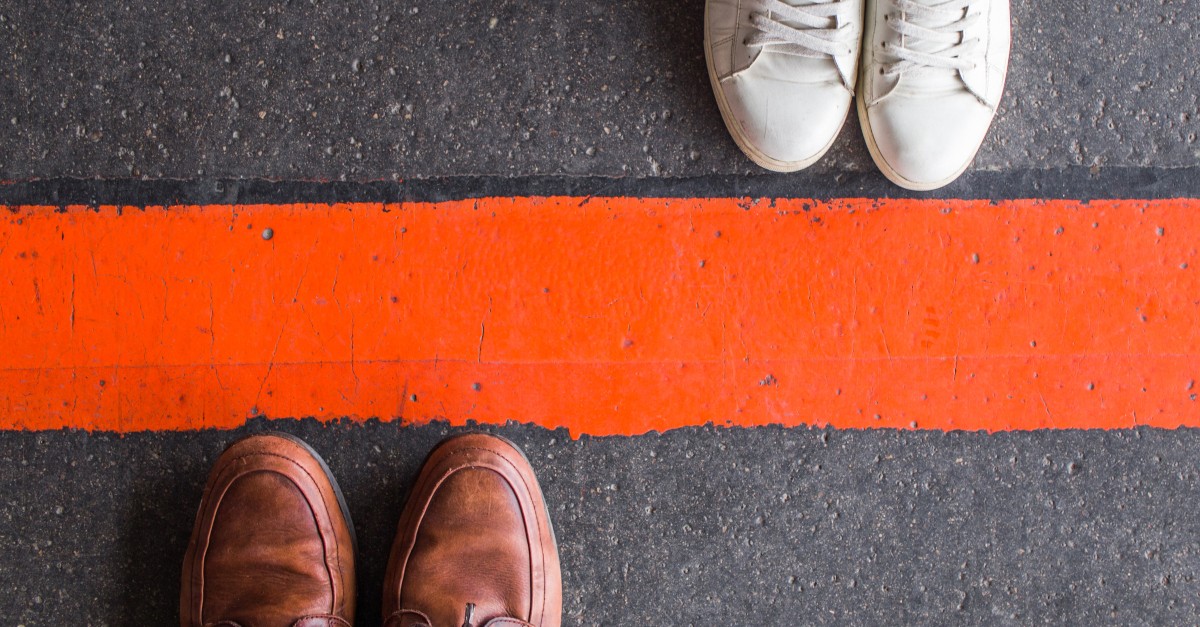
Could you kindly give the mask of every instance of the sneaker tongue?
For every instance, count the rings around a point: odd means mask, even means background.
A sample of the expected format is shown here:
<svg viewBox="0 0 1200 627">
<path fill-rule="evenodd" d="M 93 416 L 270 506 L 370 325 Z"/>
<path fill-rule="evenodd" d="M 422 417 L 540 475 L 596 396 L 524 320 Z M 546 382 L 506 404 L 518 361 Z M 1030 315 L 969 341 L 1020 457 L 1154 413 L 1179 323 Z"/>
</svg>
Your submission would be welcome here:
<svg viewBox="0 0 1200 627">
<path fill-rule="evenodd" d="M 909 85 L 924 90 L 950 90 L 963 87 L 957 70 L 950 68 L 931 68 L 923 68 L 905 79 Z M 968 10 L 964 8 L 954 12 L 915 16 L 911 13 L 904 16 L 907 22 L 926 28 L 935 29 L 947 26 L 963 18 Z M 955 44 L 916 38 L 909 36 L 904 39 L 904 47 L 918 52 L 935 53 L 951 47 Z M 934 7 L 944 4 L 946 0 L 914 0 L 919 4 Z"/>
<path fill-rule="evenodd" d="M 832 58 L 796 58 L 795 67 L 802 70 L 810 82 L 839 82 L 841 77 L 835 62 Z"/>
<path fill-rule="evenodd" d="M 831 0 L 781 0 L 783 3 L 798 7 L 823 4 L 829 4 Z"/>
<path fill-rule="evenodd" d="M 793 81 L 798 76 L 803 76 L 805 83 L 842 82 L 841 74 L 834 60 L 828 57 L 822 58 L 813 58 L 773 53 L 768 49 L 763 52 L 773 57 L 774 64 L 780 67 L 780 78 Z M 830 0 L 780 0 L 784 3 L 796 7 L 803 7 L 816 5 L 829 4 Z M 807 28 L 806 26 L 785 20 L 780 20 L 783 24 L 796 28 Z M 830 27 L 837 26 L 835 18 L 829 18 Z"/>
<path fill-rule="evenodd" d="M 833 58 L 813 58 L 782 54 L 764 50 L 756 64 L 765 76 L 782 81 L 809 83 L 841 82 L 841 75 Z"/>
</svg>

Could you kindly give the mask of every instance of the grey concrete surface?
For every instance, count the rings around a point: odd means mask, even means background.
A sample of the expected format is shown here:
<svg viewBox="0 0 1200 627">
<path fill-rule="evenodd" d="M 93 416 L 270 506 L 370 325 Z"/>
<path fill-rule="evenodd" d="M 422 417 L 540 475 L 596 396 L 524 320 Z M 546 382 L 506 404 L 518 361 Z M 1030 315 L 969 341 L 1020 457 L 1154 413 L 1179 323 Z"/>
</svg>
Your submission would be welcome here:
<svg viewBox="0 0 1200 627">
<path fill-rule="evenodd" d="M 232 3 L 87 0 L 40 2 L 0 1 L 0 181 L 69 177 L 229 178 L 386 180 L 461 175 L 560 175 L 678 177 L 759 172 L 728 139 L 710 92 L 701 48 L 703 0 L 613 0 L 591 4 L 556 0 L 404 0 L 400 1 L 254 0 Z M 1200 164 L 1200 96 L 1195 55 L 1200 46 L 1200 2 L 1165 0 L 1014 2 L 1014 51 L 1007 94 L 993 130 L 973 167 L 984 170 L 1195 166 Z M 853 118 L 828 157 L 794 180 L 799 185 L 838 172 L 874 172 Z"/>
<path fill-rule="evenodd" d="M 1200 431 L 1070 431 L 987 434 L 926 432 L 695 428 L 631 438 L 569 438 L 565 433 L 514 425 L 499 430 L 524 448 L 540 475 L 558 535 L 564 567 L 565 625 L 1030 624 L 1195 624 L 1200 621 L 1200 463 Z M 407 427 L 376 423 L 323 426 L 313 421 L 257 421 L 243 431 L 113 435 L 66 432 L 0 434 L 0 622 L 10 625 L 175 625 L 180 563 L 208 467 L 226 444 L 247 431 L 281 428 L 304 437 L 325 457 L 345 492 L 359 535 L 360 625 L 378 625 L 379 589 L 388 548 L 406 491 L 428 449 L 453 430 L 443 425 Z"/>
</svg>

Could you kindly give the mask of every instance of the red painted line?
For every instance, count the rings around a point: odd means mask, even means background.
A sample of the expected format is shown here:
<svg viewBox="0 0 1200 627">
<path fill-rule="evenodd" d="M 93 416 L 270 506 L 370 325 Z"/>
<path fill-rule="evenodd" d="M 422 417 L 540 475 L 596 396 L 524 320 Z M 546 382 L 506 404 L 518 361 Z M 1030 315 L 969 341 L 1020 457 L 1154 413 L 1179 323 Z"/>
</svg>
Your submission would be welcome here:
<svg viewBox="0 0 1200 627">
<path fill-rule="evenodd" d="M 640 433 L 689 425 L 813 425 L 986 430 L 1200 426 L 1200 288 L 1198 200 L 1123 201 L 703 200 L 494 198 L 446 203 L 100 208 L 11 207 L 0 214 L 0 428 L 134 431 L 236 427 L 252 416 L 500 423 L 511 420 L 595 435 Z"/>
</svg>

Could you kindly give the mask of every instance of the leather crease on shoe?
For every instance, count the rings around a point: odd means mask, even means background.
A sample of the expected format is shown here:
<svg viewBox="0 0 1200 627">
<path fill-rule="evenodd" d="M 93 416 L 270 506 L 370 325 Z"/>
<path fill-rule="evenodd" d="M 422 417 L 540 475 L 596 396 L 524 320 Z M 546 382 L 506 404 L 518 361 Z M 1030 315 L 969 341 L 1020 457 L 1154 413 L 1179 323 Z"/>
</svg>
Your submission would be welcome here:
<svg viewBox="0 0 1200 627">
<path fill-rule="evenodd" d="M 432 621 L 425 613 L 415 610 L 401 610 L 391 615 L 385 622 L 385 626 L 408 627 L 442 627 L 439 625 L 434 625 Z M 461 627 L 536 627 L 531 623 L 512 617 L 497 617 L 478 625 L 473 622 L 473 617 L 472 613 L 466 613 Z M 450 627 L 459 627 L 459 625 L 451 625 Z"/>
<path fill-rule="evenodd" d="M 486 622 L 475 625 L 475 603 L 468 603 L 463 615 L 462 627 L 534 627 L 533 623 L 528 622 L 508 616 L 501 616 Z M 402 627 L 441 627 L 433 625 L 433 621 L 429 617 L 417 610 L 401 610 L 394 614 L 385 625 L 392 625 L 392 620 L 399 619 L 398 625 Z M 403 621 L 404 617 L 408 617 L 409 621 Z M 455 625 L 450 627 L 459 627 Z"/>
<path fill-rule="evenodd" d="M 180 627 L 352 627 L 356 595 L 353 527 L 338 488 L 324 461 L 304 442 L 282 433 L 250 436 L 231 445 L 215 463 L 205 487 L 181 573 Z"/>
<path fill-rule="evenodd" d="M 385 577 L 383 605 L 384 627 L 558 627 L 561 623 L 561 574 L 556 545 L 545 504 L 531 466 L 519 449 L 504 439 L 484 434 L 471 434 L 448 439 L 431 452 L 416 479 L 398 525 Z"/>
<path fill-rule="evenodd" d="M 880 0 L 893 8 L 884 15 L 885 26 L 899 36 L 898 42 L 885 39 L 874 52 L 888 62 L 880 64 L 880 74 L 892 80 L 890 87 L 880 90 L 869 104 L 874 105 L 898 90 L 905 90 L 905 83 L 927 95 L 955 91 L 963 87 L 985 106 L 993 110 L 997 103 L 989 101 L 986 84 L 982 85 L 972 75 L 985 60 L 985 50 L 979 37 L 968 37 L 967 32 L 983 18 L 975 9 L 980 0 L 949 0 L 942 2 L 923 0 Z"/>
</svg>

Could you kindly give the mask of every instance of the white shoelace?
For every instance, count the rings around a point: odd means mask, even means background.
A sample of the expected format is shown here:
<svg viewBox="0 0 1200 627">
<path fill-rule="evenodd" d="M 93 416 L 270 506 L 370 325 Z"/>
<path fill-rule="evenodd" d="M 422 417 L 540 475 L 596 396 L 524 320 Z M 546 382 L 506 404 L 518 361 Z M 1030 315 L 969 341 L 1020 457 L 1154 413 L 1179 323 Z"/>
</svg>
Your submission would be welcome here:
<svg viewBox="0 0 1200 627">
<path fill-rule="evenodd" d="M 855 0 L 819 0 L 811 5 L 793 6 L 778 0 L 758 0 L 761 10 L 750 13 L 750 24 L 756 29 L 745 41 L 746 45 L 789 55 L 813 58 L 828 58 L 853 54 L 858 41 L 858 31 L 848 18 L 853 15 L 856 5 Z"/>
<path fill-rule="evenodd" d="M 975 68 L 978 60 L 972 58 L 981 44 L 979 38 L 965 39 L 965 30 L 980 20 L 982 15 L 972 12 L 972 4 L 978 4 L 977 0 L 950 0 L 933 5 L 923 4 L 914 0 L 889 0 L 899 12 L 889 13 L 884 17 L 889 27 L 903 37 L 904 45 L 884 45 L 882 52 L 899 59 L 883 68 L 885 74 L 916 73 L 941 70 L 967 71 Z M 938 44 L 943 44 L 942 48 L 934 48 Z M 922 46 L 926 42 L 933 45 Z"/>
</svg>

